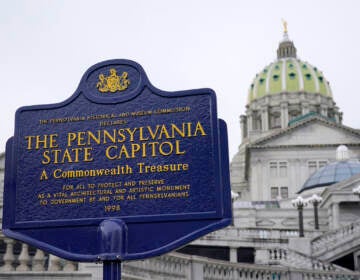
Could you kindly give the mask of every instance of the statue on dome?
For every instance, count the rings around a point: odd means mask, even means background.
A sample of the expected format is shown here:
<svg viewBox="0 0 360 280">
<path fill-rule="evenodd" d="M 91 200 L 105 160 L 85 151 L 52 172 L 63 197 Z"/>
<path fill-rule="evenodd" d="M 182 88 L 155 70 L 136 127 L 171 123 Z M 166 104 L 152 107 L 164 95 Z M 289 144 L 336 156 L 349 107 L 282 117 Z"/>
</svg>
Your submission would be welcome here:
<svg viewBox="0 0 360 280">
<path fill-rule="evenodd" d="M 287 25 L 287 20 L 286 22 L 283 18 L 282 21 L 284 29 L 284 33 L 287 33 L 288 32 Z"/>
</svg>

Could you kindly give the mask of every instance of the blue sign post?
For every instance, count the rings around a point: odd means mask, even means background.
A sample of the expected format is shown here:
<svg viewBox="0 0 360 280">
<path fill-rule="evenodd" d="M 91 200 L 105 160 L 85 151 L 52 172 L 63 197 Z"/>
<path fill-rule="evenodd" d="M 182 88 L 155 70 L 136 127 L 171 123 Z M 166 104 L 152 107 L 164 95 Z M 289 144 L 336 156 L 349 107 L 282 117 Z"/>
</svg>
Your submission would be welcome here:
<svg viewBox="0 0 360 280">
<path fill-rule="evenodd" d="M 7 141 L 5 171 L 3 229 L 4 234 L 61 257 L 76 261 L 104 261 L 104 279 L 119 279 L 121 272 L 120 262 L 124 260 L 136 260 L 164 254 L 208 233 L 229 225 L 232 219 L 230 191 L 226 123 L 217 118 L 216 95 L 211 89 L 203 89 L 175 92 L 161 91 L 150 84 L 141 66 L 133 61 L 123 60 L 111 60 L 94 65 L 84 75 L 76 92 L 67 100 L 58 104 L 30 106 L 18 109 L 15 122 L 15 135 Z"/>
</svg>

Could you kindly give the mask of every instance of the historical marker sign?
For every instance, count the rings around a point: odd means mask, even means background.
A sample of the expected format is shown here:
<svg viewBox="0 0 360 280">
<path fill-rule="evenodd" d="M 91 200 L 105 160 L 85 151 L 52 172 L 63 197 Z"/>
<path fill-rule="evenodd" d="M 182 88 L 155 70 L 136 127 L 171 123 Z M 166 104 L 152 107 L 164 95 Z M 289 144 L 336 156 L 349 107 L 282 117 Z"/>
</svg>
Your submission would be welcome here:
<svg viewBox="0 0 360 280">
<path fill-rule="evenodd" d="M 209 89 L 204 89 L 176 92 L 165 92 L 152 87 L 141 66 L 134 62 L 126 60 L 111 60 L 93 66 L 84 75 L 77 90 L 70 99 L 58 104 L 33 106 L 20 108 L 16 113 L 15 134 L 7 143 L 6 158 L 3 230 L 5 235 L 18 239 L 62 257 L 79 261 L 114 260 L 126 260 L 150 257 L 170 251 L 214 230 L 227 226 L 231 220 L 231 211 L 226 124 L 217 118 L 215 93 Z"/>
</svg>

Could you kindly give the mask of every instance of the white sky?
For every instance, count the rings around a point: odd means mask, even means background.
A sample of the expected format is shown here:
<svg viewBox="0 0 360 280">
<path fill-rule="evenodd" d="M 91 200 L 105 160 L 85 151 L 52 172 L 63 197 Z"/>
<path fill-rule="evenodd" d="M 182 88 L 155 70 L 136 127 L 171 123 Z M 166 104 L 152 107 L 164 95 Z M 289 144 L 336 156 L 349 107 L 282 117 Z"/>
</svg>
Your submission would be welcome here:
<svg viewBox="0 0 360 280">
<path fill-rule="evenodd" d="M 248 88 L 255 75 L 276 58 L 276 50 L 282 37 L 282 18 L 287 19 L 290 39 L 294 41 L 299 57 L 322 70 L 329 81 L 337 104 L 344 113 L 344 124 L 360 129 L 360 119 L 357 114 L 360 91 L 360 1 L 304 0 L 300 1 L 260 0 L 235 1 L 185 0 L 175 1 L 163 0 L 125 1 L 121 0 L 113 1 L 68 0 L 62 1 L 15 1 L 1 1 L 0 8 L 0 75 L 1 109 L 0 152 L 5 151 L 5 141 L 13 135 L 15 110 L 22 106 L 62 102 L 72 95 L 85 71 L 94 64 L 109 59 L 122 58 L 134 60 L 142 65 L 153 85 L 163 90 L 174 91 L 208 87 L 216 91 L 218 103 L 218 116 L 228 123 L 230 158 L 236 153 L 240 140 L 239 115 L 244 113 Z"/>
</svg>

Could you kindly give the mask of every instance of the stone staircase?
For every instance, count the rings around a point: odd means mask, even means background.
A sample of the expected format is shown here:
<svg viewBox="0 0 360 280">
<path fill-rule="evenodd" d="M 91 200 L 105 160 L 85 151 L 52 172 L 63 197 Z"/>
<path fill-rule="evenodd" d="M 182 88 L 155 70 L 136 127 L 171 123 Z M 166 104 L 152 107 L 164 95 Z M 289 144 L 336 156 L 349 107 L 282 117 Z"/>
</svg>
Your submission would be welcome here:
<svg viewBox="0 0 360 280">
<path fill-rule="evenodd" d="M 163 256 L 142 261 L 128 262 L 123 264 L 123 279 L 128 280 L 144 280 L 148 279 L 159 280 L 248 280 L 318 280 L 322 279 L 333 280 L 360 280 L 360 274 L 346 271 L 339 272 L 335 271 L 316 271 L 313 269 L 304 269 L 288 267 L 276 266 L 233 263 L 205 258 L 203 257 L 183 255 L 176 253 L 171 253 Z"/>
<path fill-rule="evenodd" d="M 344 271 L 350 272 L 350 270 L 344 268 L 330 263 L 325 261 L 322 261 L 292 250 L 280 248 L 274 248 L 270 249 L 265 249 L 266 251 L 265 253 L 266 263 L 272 265 L 279 265 L 296 269 L 303 269 L 321 271 L 346 272 Z"/>
<path fill-rule="evenodd" d="M 263 249 L 262 256 L 264 257 L 265 263 L 275 265 L 287 266 L 288 267 L 306 269 L 311 269 L 323 271 L 335 271 L 339 272 L 348 270 L 342 267 L 335 265 L 330 262 L 354 251 L 360 249 L 360 220 L 335 230 L 330 231 L 313 238 L 310 240 L 311 256 L 306 255 L 289 249 L 279 248 Z"/>
<path fill-rule="evenodd" d="M 330 231 L 312 239 L 311 242 L 312 257 L 323 261 L 332 261 L 352 252 L 360 247 L 360 219 L 358 221 L 334 230 Z"/>
</svg>

